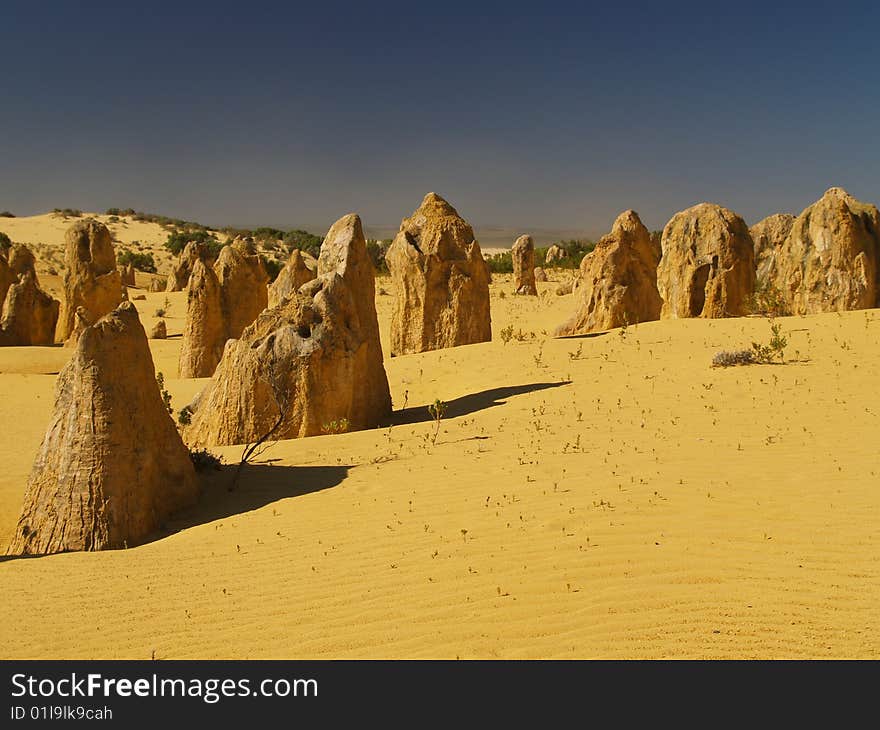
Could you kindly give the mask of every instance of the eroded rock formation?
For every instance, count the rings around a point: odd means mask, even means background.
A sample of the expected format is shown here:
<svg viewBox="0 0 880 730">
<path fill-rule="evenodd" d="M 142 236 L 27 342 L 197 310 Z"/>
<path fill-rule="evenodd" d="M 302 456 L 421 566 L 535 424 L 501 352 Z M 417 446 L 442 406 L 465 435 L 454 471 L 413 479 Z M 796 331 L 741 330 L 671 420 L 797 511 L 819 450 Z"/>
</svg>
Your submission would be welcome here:
<svg viewBox="0 0 880 730">
<path fill-rule="evenodd" d="M 251 239 L 237 239 L 231 244 L 223 247 L 214 268 L 220 284 L 222 306 L 227 338 L 239 338 L 244 329 L 268 306 L 268 276 L 261 258 L 257 252 L 254 243 Z"/>
<path fill-rule="evenodd" d="M 116 267 L 115 255 L 109 230 L 101 223 L 93 219 L 84 219 L 73 224 L 65 234 L 65 248 L 64 299 L 62 303 L 58 326 L 58 338 L 63 341 L 68 339 L 74 330 L 77 309 L 82 306 L 94 321 L 110 312 L 123 300 L 123 290 L 121 277 Z"/>
<path fill-rule="evenodd" d="M 275 307 L 281 300 L 297 291 L 302 285 L 316 277 L 317 273 L 306 265 L 306 261 L 299 249 L 294 249 L 284 267 L 269 287 L 268 292 L 268 307 Z"/>
<path fill-rule="evenodd" d="M 879 305 L 878 269 L 880 265 L 880 213 L 875 206 L 858 201 L 841 188 L 831 188 L 815 203 L 806 209 L 797 217 L 777 256 L 778 284 L 794 315 L 871 308 Z"/>
<path fill-rule="evenodd" d="M 657 272 L 658 289 L 663 302 L 661 316 L 665 318 L 685 318 L 692 317 L 715 318 L 747 314 L 747 303 L 755 288 L 755 260 L 753 243 L 745 222 L 732 211 L 715 204 L 703 203 L 676 214 L 664 228 L 661 241 L 662 255 Z"/>
<path fill-rule="evenodd" d="M 341 430 L 353 430 L 375 426 L 391 409 L 390 397 L 385 376 L 374 303 L 374 272 L 367 254 L 359 217 L 349 214 L 336 223 L 326 235 L 319 261 L 319 275 L 285 298 L 276 307 L 264 311 L 239 339 L 228 342 L 213 380 L 191 406 L 191 423 L 185 430 L 186 441 L 195 445 L 249 443 L 263 438 L 278 439 L 303 437 Z"/>
<path fill-rule="evenodd" d="M 537 295 L 537 291 L 535 275 L 535 253 L 534 246 L 531 236 L 523 235 L 518 238 L 511 249 L 515 293 L 523 295 Z"/>
<path fill-rule="evenodd" d="M 756 264 L 756 287 L 760 289 L 773 286 L 779 289 L 777 259 L 782 246 L 789 234 L 795 219 L 791 214 L 774 214 L 762 220 L 750 228 L 750 232 L 754 245 Z"/>
<path fill-rule="evenodd" d="M 59 315 L 60 303 L 39 287 L 35 271 L 31 270 L 23 274 L 9 289 L 3 311 L 2 323 L 0 323 L 4 342 L 9 345 L 28 346 L 48 346 L 53 344 Z"/>
<path fill-rule="evenodd" d="M 489 300 L 489 270 L 470 226 L 449 203 L 434 193 L 429 193 L 411 217 L 403 220 L 399 231 L 386 254 L 386 260 L 395 286 L 396 296 L 392 313 L 391 356 L 487 341 L 491 341 L 491 324 Z"/>
<path fill-rule="evenodd" d="M 37 555 L 57 552 L 131 547 L 147 538 L 171 512 L 195 502 L 198 491 L 197 478 L 189 455 L 161 399 L 146 336 L 134 306 L 127 301 L 93 325 L 85 327 L 78 338 L 73 356 L 58 376 L 54 411 L 28 480 L 22 511 L 8 553 Z"/>
<path fill-rule="evenodd" d="M 216 272 L 203 261 L 197 258 L 187 285 L 187 306 L 185 323 L 179 359 L 179 373 L 181 378 L 193 378 L 210 377 L 214 372 L 222 356 L 227 337 L 227 329 L 223 314 L 220 284 Z"/>
<path fill-rule="evenodd" d="M 598 241 L 594 250 L 582 260 L 578 279 L 580 283 L 577 290 L 578 310 L 572 318 L 557 329 L 557 336 L 608 330 L 620 326 L 659 319 L 662 302 L 657 287 L 657 269 L 659 257 L 650 234 L 634 211 L 630 210 L 620 214 L 614 223 L 611 232 Z"/>
</svg>

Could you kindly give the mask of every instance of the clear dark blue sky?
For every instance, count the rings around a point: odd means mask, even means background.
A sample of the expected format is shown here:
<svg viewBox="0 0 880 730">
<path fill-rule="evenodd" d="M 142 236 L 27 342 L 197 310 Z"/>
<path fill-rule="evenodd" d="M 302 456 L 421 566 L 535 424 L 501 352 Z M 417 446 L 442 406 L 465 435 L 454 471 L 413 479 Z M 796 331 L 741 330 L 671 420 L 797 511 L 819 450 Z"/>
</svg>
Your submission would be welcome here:
<svg viewBox="0 0 880 730">
<path fill-rule="evenodd" d="M 799 212 L 831 185 L 841 185 L 859 198 L 880 203 L 880 4 L 745 2 L 480 3 L 434 2 L 187 3 L 181 2 L 4 2 L 0 128 L 0 208 L 27 215 L 56 207 L 129 207 L 216 224 L 258 225 L 327 224 L 345 212 L 356 211 L 371 225 L 397 224 L 432 189 L 447 197 L 473 223 L 519 227 L 577 228 L 592 234 L 604 232 L 621 209 L 636 208 L 650 227 L 661 227 L 674 212 L 704 200 L 725 204 L 752 222 L 775 211 Z"/>
</svg>

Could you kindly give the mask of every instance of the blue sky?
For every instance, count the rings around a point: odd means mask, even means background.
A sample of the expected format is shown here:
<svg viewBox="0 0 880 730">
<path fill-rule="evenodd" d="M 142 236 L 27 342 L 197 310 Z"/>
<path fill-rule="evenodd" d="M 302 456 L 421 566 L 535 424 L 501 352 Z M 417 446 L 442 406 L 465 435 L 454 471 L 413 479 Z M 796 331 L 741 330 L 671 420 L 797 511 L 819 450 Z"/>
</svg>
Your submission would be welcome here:
<svg viewBox="0 0 880 730">
<path fill-rule="evenodd" d="M 864 200 L 880 203 L 880 112 L 877 4 L 724 3 L 531 3 L 202 3 L 14 2 L 3 3 L 3 103 L 0 107 L 0 207 L 24 215 L 58 207 L 129 207 L 221 225 L 325 225 L 348 211 L 359 212 L 368 225 L 394 225 L 431 189 L 445 196 L 473 223 L 521 228 L 574 228 L 593 235 L 606 231 L 619 211 L 634 207 L 651 228 L 660 228 L 676 211 L 707 199 L 731 207 L 751 223 L 775 211 L 798 212 L 835 184 Z"/>
</svg>

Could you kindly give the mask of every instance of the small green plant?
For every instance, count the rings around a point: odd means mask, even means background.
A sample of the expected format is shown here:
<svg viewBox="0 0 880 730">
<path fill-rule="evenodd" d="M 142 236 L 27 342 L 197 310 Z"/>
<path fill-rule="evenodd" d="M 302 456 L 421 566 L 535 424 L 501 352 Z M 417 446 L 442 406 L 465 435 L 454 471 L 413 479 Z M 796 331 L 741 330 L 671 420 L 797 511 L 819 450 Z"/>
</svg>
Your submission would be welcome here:
<svg viewBox="0 0 880 730">
<path fill-rule="evenodd" d="M 568 354 L 571 361 L 579 360 L 583 358 L 583 343 L 579 343 L 577 350 L 568 352 Z"/>
<path fill-rule="evenodd" d="M 784 356 L 784 351 L 787 345 L 787 339 L 782 333 L 780 324 L 771 320 L 771 338 L 768 344 L 764 345 L 756 342 L 751 343 L 755 361 L 762 364 L 770 364 L 777 360 L 781 363 L 785 363 Z"/>
<path fill-rule="evenodd" d="M 350 423 L 347 418 L 343 418 L 331 421 L 322 425 L 322 432 L 326 434 L 336 434 L 346 432 L 349 430 Z"/>
<path fill-rule="evenodd" d="M 533 357 L 536 367 L 543 367 L 543 342 L 539 347 L 538 352 Z"/>
<path fill-rule="evenodd" d="M 432 439 L 432 445 L 435 445 L 439 433 L 441 422 L 447 410 L 447 404 L 440 399 L 436 399 L 433 404 L 428 406 L 428 410 L 435 424 L 435 428 Z"/>
<path fill-rule="evenodd" d="M 510 342 L 514 335 L 514 329 L 512 325 L 508 325 L 508 326 L 502 329 L 500 333 L 500 336 L 503 343 L 506 344 Z"/>
<path fill-rule="evenodd" d="M 165 382 L 163 372 L 157 372 L 156 378 L 162 398 L 164 404 L 169 414 L 173 414 L 173 410 L 171 404 L 172 397 L 165 387 Z"/>
<path fill-rule="evenodd" d="M 791 315 L 790 308 L 781 291 L 774 285 L 768 282 L 758 283 L 755 290 L 746 301 L 746 310 L 751 314 L 761 315 L 771 317 Z"/>
<path fill-rule="evenodd" d="M 204 472 L 210 470 L 220 470 L 222 463 L 222 458 L 205 449 L 190 450 L 190 458 L 197 472 Z"/>
<path fill-rule="evenodd" d="M 182 425 L 188 425 L 191 423 L 192 413 L 188 405 L 178 412 L 178 422 Z"/>
<path fill-rule="evenodd" d="M 787 338 L 782 332 L 781 325 L 771 320 L 771 338 L 767 344 L 753 342 L 751 349 L 731 351 L 720 351 L 713 356 L 712 367 L 727 367 L 739 365 L 785 363 L 784 352 L 787 345 Z"/>
</svg>

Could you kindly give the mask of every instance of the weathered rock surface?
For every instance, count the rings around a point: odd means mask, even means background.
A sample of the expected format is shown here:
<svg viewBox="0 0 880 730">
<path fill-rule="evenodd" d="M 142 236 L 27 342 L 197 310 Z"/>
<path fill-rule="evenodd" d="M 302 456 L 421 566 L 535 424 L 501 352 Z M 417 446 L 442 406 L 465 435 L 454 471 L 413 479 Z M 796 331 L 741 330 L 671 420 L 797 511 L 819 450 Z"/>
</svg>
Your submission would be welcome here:
<svg viewBox="0 0 880 730">
<path fill-rule="evenodd" d="M 732 211 L 715 204 L 703 203 L 676 214 L 663 229 L 661 242 L 662 256 L 657 272 L 658 289 L 663 302 L 661 316 L 665 318 L 684 318 L 693 317 L 714 318 L 746 315 L 747 303 L 755 288 L 755 260 L 753 243 L 745 222 Z"/>
<path fill-rule="evenodd" d="M 123 285 L 132 287 L 136 285 L 135 272 L 135 268 L 133 264 L 129 263 L 130 264 L 117 266 L 118 268 Z"/>
<path fill-rule="evenodd" d="M 540 267 L 536 267 L 534 270 L 535 281 L 545 283 L 549 280 L 548 279 L 547 275 L 544 269 Z"/>
<path fill-rule="evenodd" d="M 263 263 L 251 239 L 236 239 L 233 243 L 223 248 L 214 266 L 220 285 L 222 306 L 227 338 L 239 338 L 244 329 L 268 306 L 268 277 Z"/>
<path fill-rule="evenodd" d="M 264 437 L 275 439 L 305 437 L 336 430 L 355 430 L 374 426 L 390 412 L 391 404 L 381 353 L 374 301 L 374 272 L 367 254 L 359 217 L 349 214 L 336 223 L 325 238 L 319 262 L 319 274 L 273 308 L 264 311 L 239 339 L 228 342 L 213 380 L 191 406 L 191 423 L 185 430 L 186 441 L 195 445 L 249 443 Z"/>
<path fill-rule="evenodd" d="M 9 267 L 14 275 L 18 277 L 24 276 L 27 273 L 35 273 L 35 257 L 28 247 L 22 244 L 14 244 L 9 250 L 8 257 Z"/>
<path fill-rule="evenodd" d="M 554 244 L 549 247 L 545 256 L 545 261 L 547 265 L 550 265 L 561 261 L 568 258 L 568 252 L 563 248 L 556 244 Z"/>
<path fill-rule="evenodd" d="M 577 290 L 578 308 L 574 316 L 556 330 L 557 336 L 602 331 L 631 324 L 659 319 L 662 303 L 657 287 L 657 268 L 660 257 L 651 239 L 650 233 L 633 210 L 629 210 L 620 214 L 614 223 L 611 232 L 598 241 L 594 250 L 582 259 L 579 276 L 580 285 Z"/>
<path fill-rule="evenodd" d="M 155 323 L 150 332 L 150 339 L 167 339 L 167 328 L 166 323 L 164 319 L 160 319 Z"/>
<path fill-rule="evenodd" d="M 268 292 L 268 307 L 275 307 L 286 297 L 291 295 L 304 284 L 317 276 L 317 272 L 308 267 L 300 249 L 294 249 L 284 267 L 269 287 Z"/>
<path fill-rule="evenodd" d="M 210 377 L 214 372 L 222 356 L 227 337 L 227 328 L 223 315 L 221 290 L 219 280 L 214 270 L 201 260 L 196 260 L 187 287 L 187 306 L 185 323 L 179 359 L 179 373 L 181 378 L 193 378 Z"/>
<path fill-rule="evenodd" d="M 871 308 L 879 304 L 878 272 L 880 268 L 880 213 L 875 206 L 858 201 L 841 188 L 831 188 L 815 203 L 803 211 L 796 219 L 777 256 L 779 288 L 788 302 L 793 315 Z"/>
<path fill-rule="evenodd" d="M 0 327 L 4 335 L 3 340 L 5 344 L 21 346 L 48 346 L 53 344 L 59 315 L 60 303 L 39 287 L 35 271 L 31 270 L 27 271 L 9 288 Z"/>
<path fill-rule="evenodd" d="M 0 252 L 0 310 L 1 312 L 9 289 L 18 279 L 10 267 L 7 260 L 6 255 Z"/>
<path fill-rule="evenodd" d="M 523 295 L 537 295 L 537 291 L 535 275 L 535 253 L 534 246 L 531 236 L 523 235 L 518 238 L 511 249 L 515 293 Z"/>
<path fill-rule="evenodd" d="M 64 294 L 58 326 L 58 338 L 63 341 L 69 338 L 75 327 L 76 310 L 80 307 L 84 308 L 93 321 L 110 312 L 123 300 L 123 290 L 121 277 L 116 267 L 115 255 L 109 230 L 101 223 L 93 219 L 85 219 L 75 223 L 67 230 L 65 238 L 65 254 L 66 270 L 64 274 Z"/>
<path fill-rule="evenodd" d="M 403 220 L 399 231 L 385 255 L 396 291 L 392 317 L 391 342 L 392 356 L 492 340 L 489 300 L 489 270 L 470 226 L 449 203 L 435 193 L 429 193 L 411 217 Z"/>
<path fill-rule="evenodd" d="M 72 357 L 57 379 L 54 411 L 28 481 L 22 511 L 8 553 L 37 555 L 65 551 L 122 548 L 144 541 L 171 512 L 194 503 L 198 492 L 197 478 L 188 453 L 164 405 L 158 387 L 146 336 L 133 304 L 125 303 L 80 334 Z"/>
<path fill-rule="evenodd" d="M 165 290 L 169 292 L 183 291 L 186 287 L 196 261 L 201 260 L 212 266 L 215 260 L 208 247 L 201 243 L 190 241 L 181 251 L 168 274 Z"/>
<path fill-rule="evenodd" d="M 778 271 L 777 260 L 779 252 L 793 225 L 795 218 L 789 214 L 774 214 L 762 220 L 750 228 L 750 232 L 754 245 L 756 264 L 756 287 L 760 289 L 772 286 L 778 288 Z"/>
<path fill-rule="evenodd" d="M 318 261 L 318 275 L 325 277 L 335 274 L 341 276 L 351 293 L 365 346 L 361 361 L 357 363 L 358 383 L 355 389 L 349 420 L 356 428 L 375 427 L 392 409 L 390 391 L 385 369 L 375 302 L 375 270 L 367 251 L 361 220 L 356 214 L 349 214 L 338 220 L 327 233 L 322 244 Z"/>
<path fill-rule="evenodd" d="M 157 276 L 153 276 L 150 281 L 149 287 L 149 291 L 152 293 L 161 292 L 166 290 L 167 283 L 166 279 Z"/>
</svg>

